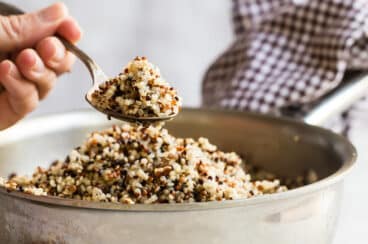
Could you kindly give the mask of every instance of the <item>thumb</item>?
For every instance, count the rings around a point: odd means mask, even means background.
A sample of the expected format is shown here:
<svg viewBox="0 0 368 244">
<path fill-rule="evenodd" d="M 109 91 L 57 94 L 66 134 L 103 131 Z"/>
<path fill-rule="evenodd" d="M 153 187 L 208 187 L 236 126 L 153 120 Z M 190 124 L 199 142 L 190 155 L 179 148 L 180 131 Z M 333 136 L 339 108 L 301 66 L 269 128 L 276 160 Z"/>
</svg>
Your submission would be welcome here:
<svg viewBox="0 0 368 244">
<path fill-rule="evenodd" d="M 69 15 L 65 5 L 61 3 L 56 3 L 48 7 L 37 12 L 20 15 L 4 16 L 0 16 L 0 52 L 8 52 L 35 45 L 38 41 L 48 36 L 53 35 L 60 24 Z"/>
</svg>

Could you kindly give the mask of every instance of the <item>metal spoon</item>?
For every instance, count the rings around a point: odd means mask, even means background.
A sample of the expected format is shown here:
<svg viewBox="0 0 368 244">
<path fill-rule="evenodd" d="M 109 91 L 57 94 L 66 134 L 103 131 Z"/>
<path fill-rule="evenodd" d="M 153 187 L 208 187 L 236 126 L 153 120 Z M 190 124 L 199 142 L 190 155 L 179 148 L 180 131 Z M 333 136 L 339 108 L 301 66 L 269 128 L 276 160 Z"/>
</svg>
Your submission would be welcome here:
<svg viewBox="0 0 368 244">
<path fill-rule="evenodd" d="M 178 114 L 169 115 L 171 116 L 149 117 L 137 117 L 120 113 L 110 110 L 100 108 L 96 106 L 92 103 L 92 94 L 97 90 L 99 85 L 104 82 L 108 80 L 109 78 L 97 64 L 94 60 L 90 58 L 87 54 L 77 47 L 65 39 L 58 36 L 69 51 L 73 53 L 85 64 L 89 71 L 92 78 L 93 84 L 92 88 L 88 91 L 85 97 L 86 101 L 93 107 L 97 110 L 105 114 L 110 118 L 111 117 L 121 120 L 130 122 L 151 123 L 163 121 L 170 120 Z"/>
<path fill-rule="evenodd" d="M 103 71 L 97 63 L 88 55 L 83 51 L 73 44 L 61 36 L 56 35 L 59 40 L 63 43 L 67 50 L 75 54 L 84 64 L 87 68 L 92 78 L 92 87 L 85 96 L 85 98 L 89 104 L 97 110 L 107 115 L 109 119 L 111 117 L 121 120 L 130 122 L 151 123 L 163 121 L 170 120 L 176 116 L 177 114 L 167 116 L 153 117 L 137 117 L 123 114 L 115 112 L 110 110 L 106 110 L 96 107 L 92 102 L 92 96 L 93 92 L 97 90 L 99 85 L 100 84 L 108 80 L 109 78 Z M 24 12 L 18 8 L 12 5 L 6 3 L 0 2 L 0 14 L 5 15 L 12 15 L 23 14 Z M 0 83 L 0 93 L 5 90 Z"/>
</svg>

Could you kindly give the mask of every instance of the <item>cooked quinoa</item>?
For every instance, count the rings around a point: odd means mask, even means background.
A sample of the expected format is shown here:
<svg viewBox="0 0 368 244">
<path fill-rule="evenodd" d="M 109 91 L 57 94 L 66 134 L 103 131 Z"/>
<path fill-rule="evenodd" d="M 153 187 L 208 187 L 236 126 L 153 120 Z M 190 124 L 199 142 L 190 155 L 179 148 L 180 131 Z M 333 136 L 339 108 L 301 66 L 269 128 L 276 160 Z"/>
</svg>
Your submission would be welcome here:
<svg viewBox="0 0 368 244">
<path fill-rule="evenodd" d="M 90 134 L 81 146 L 72 150 L 65 160 L 56 161 L 47 169 L 38 168 L 31 178 L 13 175 L 4 184 L 7 189 L 20 191 L 37 195 L 44 195 L 104 202 L 117 202 L 130 204 L 141 203 L 174 203 L 216 201 L 245 198 L 271 193 L 286 191 L 287 187 L 280 185 L 279 179 L 252 181 L 251 176 L 244 171 L 244 164 L 241 158 L 234 152 L 223 152 L 205 138 L 200 138 L 196 140 L 189 138 L 177 138 L 169 134 L 162 124 L 149 126 L 125 124 L 121 126 L 114 126 L 103 131 Z"/>
<path fill-rule="evenodd" d="M 52 163 L 48 169 L 38 167 L 32 177 L 12 175 L 7 180 L 0 178 L 0 185 L 5 187 L 9 190 L 15 190 L 36 195 L 50 196 L 106 202 L 118 202 L 127 204 L 144 203 L 174 203 L 216 201 L 246 198 L 266 194 L 287 191 L 286 185 L 293 187 L 302 185 L 317 180 L 317 176 L 313 171 L 294 180 L 283 180 L 283 185 L 275 175 L 246 164 L 235 152 L 223 152 L 205 138 L 194 139 L 190 138 L 177 138 L 169 134 L 162 123 L 150 124 L 126 124 L 119 126 L 113 126 L 103 131 L 91 133 L 82 145 L 76 148 L 63 160 L 58 160 Z M 159 70 L 143 58 L 138 57 L 129 63 L 122 74 L 100 85 L 99 89 L 92 95 L 93 103 L 103 109 L 107 109 L 133 116 L 145 117 L 170 115 L 178 113 L 182 100 L 177 96 L 176 91 L 161 78 Z"/>
<path fill-rule="evenodd" d="M 176 90 L 167 83 L 162 77 L 158 68 L 152 64 L 144 57 L 137 57 L 130 62 L 118 76 L 107 81 L 99 85 L 99 88 L 92 94 L 91 101 L 94 106 L 104 110 L 135 117 L 158 117 L 174 115 L 179 112 L 181 105 L 181 99 L 177 94 Z"/>
</svg>

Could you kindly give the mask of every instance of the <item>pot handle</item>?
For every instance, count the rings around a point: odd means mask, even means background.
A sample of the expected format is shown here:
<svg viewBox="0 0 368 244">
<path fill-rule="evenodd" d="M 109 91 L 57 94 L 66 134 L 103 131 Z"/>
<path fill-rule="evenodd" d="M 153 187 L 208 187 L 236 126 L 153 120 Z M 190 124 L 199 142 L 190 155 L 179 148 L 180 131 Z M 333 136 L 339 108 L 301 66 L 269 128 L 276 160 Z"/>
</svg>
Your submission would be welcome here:
<svg viewBox="0 0 368 244">
<path fill-rule="evenodd" d="M 356 71 L 350 73 L 345 76 L 341 84 L 336 88 L 331 91 L 320 99 L 314 103 L 310 104 L 309 111 L 304 115 L 299 117 L 299 119 L 308 124 L 317 126 L 321 126 L 325 124 L 329 119 L 340 114 L 346 110 L 350 107 L 357 101 L 366 95 L 368 91 L 368 76 L 367 72 L 360 72 Z M 293 107 L 288 107 L 281 110 L 281 115 L 285 116 L 289 116 L 293 114 Z"/>
</svg>

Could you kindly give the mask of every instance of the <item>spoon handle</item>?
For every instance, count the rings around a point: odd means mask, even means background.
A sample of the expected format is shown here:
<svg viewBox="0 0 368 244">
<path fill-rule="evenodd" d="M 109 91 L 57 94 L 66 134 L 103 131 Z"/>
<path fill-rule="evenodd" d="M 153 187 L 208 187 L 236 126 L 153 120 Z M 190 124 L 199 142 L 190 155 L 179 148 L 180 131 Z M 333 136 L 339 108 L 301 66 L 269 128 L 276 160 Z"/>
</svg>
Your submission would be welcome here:
<svg viewBox="0 0 368 244">
<path fill-rule="evenodd" d="M 63 37 L 57 34 L 55 36 L 62 42 L 66 49 L 74 54 L 84 63 L 92 77 L 93 83 L 94 86 L 96 82 L 99 83 L 99 82 L 107 80 L 108 78 L 104 73 L 97 63 L 88 55 L 78 47 Z"/>
<path fill-rule="evenodd" d="M 74 54 L 84 63 L 93 79 L 93 85 L 95 85 L 96 81 L 102 81 L 107 80 L 107 77 L 99 66 L 84 52 L 75 45 L 61 36 L 56 34 L 55 36 L 61 41 L 66 48 L 66 49 Z M 20 9 L 10 4 L 2 2 L 0 2 L 0 15 L 5 15 L 3 16 L 11 15 L 15 15 L 24 14 L 24 12 Z M 5 89 L 0 83 L 0 95 L 4 90 L 5 92 Z"/>
</svg>

